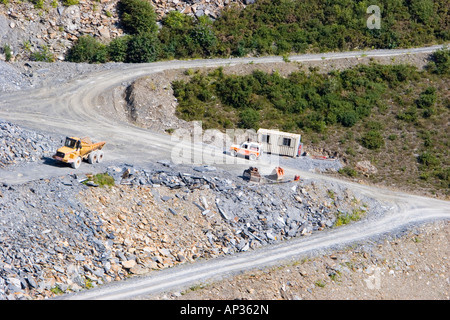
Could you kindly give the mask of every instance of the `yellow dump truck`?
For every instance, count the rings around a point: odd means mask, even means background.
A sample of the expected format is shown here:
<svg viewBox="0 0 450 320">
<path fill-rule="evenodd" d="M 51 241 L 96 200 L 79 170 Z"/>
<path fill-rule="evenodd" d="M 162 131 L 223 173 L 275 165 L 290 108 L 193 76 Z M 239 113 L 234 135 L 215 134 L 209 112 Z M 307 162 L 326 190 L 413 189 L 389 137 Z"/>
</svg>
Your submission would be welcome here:
<svg viewBox="0 0 450 320">
<path fill-rule="evenodd" d="M 72 137 L 67 137 L 65 141 L 64 146 L 58 149 L 55 155 L 53 155 L 53 159 L 66 163 L 70 163 L 73 168 L 77 169 L 81 164 L 82 160 L 86 160 L 91 164 L 95 163 L 99 163 L 103 160 L 104 156 L 102 149 L 107 142 L 101 141 L 103 142 L 94 143 L 87 137 L 82 138 Z"/>
</svg>

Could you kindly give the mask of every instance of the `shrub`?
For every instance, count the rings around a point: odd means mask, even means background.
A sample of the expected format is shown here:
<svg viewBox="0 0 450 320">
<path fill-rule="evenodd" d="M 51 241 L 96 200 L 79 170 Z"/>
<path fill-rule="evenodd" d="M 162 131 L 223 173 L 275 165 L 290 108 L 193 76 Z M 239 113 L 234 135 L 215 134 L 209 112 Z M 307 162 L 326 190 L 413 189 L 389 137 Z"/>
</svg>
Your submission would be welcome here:
<svg viewBox="0 0 450 320">
<path fill-rule="evenodd" d="M 439 161 L 434 155 L 427 151 L 425 151 L 418 156 L 418 162 L 426 167 L 431 168 L 437 166 L 439 163 Z"/>
<path fill-rule="evenodd" d="M 158 29 L 156 22 L 156 15 L 153 7 L 151 3 L 147 1 L 143 0 L 120 0 L 118 4 L 119 13 L 121 20 L 123 26 L 126 31 L 132 34 L 136 34 L 155 33 Z"/>
<path fill-rule="evenodd" d="M 357 175 L 357 171 L 354 169 L 348 166 L 342 168 L 337 171 L 341 174 L 346 175 L 350 177 L 356 177 Z"/>
<path fill-rule="evenodd" d="M 48 47 L 44 45 L 41 49 L 32 53 L 31 54 L 30 56 L 31 60 L 35 61 L 50 62 L 54 62 L 54 60 L 55 60 L 53 55 L 50 51 Z"/>
<path fill-rule="evenodd" d="M 448 49 L 442 49 L 437 51 L 433 53 L 431 59 L 432 61 L 428 63 L 427 68 L 430 72 L 441 75 L 449 75 L 450 73 L 450 49 L 446 48 Z"/>
<path fill-rule="evenodd" d="M 207 75 L 196 74 L 187 82 L 177 83 L 174 89 L 180 105 L 185 103 L 208 104 L 210 108 L 227 108 L 239 119 L 241 111 L 247 109 L 257 110 L 260 115 L 259 125 L 276 127 L 281 130 L 296 131 L 301 130 L 322 133 L 326 132 L 328 126 L 339 124 L 346 127 L 352 127 L 358 122 L 371 114 L 372 106 L 378 104 L 385 99 L 384 94 L 390 89 L 391 83 L 395 82 L 397 86 L 405 82 L 408 77 L 414 77 L 418 70 L 411 69 L 408 76 L 403 75 L 403 69 L 396 66 L 382 66 L 373 64 L 368 66 L 360 66 L 342 71 L 335 71 L 328 74 L 322 74 L 315 72 L 307 75 L 303 72 L 294 72 L 285 77 L 276 72 L 269 74 L 262 71 L 255 71 L 248 75 L 226 75 L 219 71 L 213 72 Z M 382 124 L 374 122 L 368 122 L 368 129 L 381 130 Z M 208 114 L 202 114 L 198 120 L 207 121 Z M 414 110 L 414 122 L 417 117 L 417 110 Z M 251 113 L 247 111 L 242 115 L 248 117 Z M 248 121 L 254 126 L 254 121 Z"/>
<path fill-rule="evenodd" d="M 355 125 L 358 120 L 358 117 L 355 111 L 348 111 L 344 112 L 340 119 L 341 124 L 346 127 L 351 127 Z"/>
<path fill-rule="evenodd" d="M 371 150 L 375 150 L 380 148 L 385 145 L 384 144 L 384 140 L 381 134 L 378 130 L 372 130 L 374 129 L 370 130 L 365 134 L 363 136 L 361 140 L 362 145 L 366 148 Z"/>
<path fill-rule="evenodd" d="M 428 87 L 427 89 L 420 94 L 419 98 L 416 102 L 417 107 L 422 108 L 428 108 L 432 107 L 435 103 L 437 98 L 436 95 L 436 89 L 433 87 Z"/>
<path fill-rule="evenodd" d="M 158 57 L 160 48 L 158 39 L 155 35 L 147 33 L 148 34 L 141 34 L 133 36 L 129 39 L 128 44 L 128 48 L 126 62 L 135 63 L 146 63 L 155 61 Z"/>
<path fill-rule="evenodd" d="M 430 24 L 435 15 L 434 6 L 434 2 L 431 0 L 411 0 L 410 3 L 410 11 L 413 17 L 419 21 L 425 24 Z"/>
<path fill-rule="evenodd" d="M 196 50 L 200 55 L 207 56 L 214 52 L 217 41 L 216 37 L 213 31 L 209 25 L 203 24 L 197 24 L 192 30 L 189 35 L 192 40 Z"/>
<path fill-rule="evenodd" d="M 240 128 L 249 129 L 253 129 L 258 130 L 259 128 L 259 123 L 260 117 L 258 111 L 255 110 L 250 108 L 247 108 L 240 112 L 240 119 L 239 126 Z"/>
<path fill-rule="evenodd" d="M 67 59 L 72 62 L 84 62 L 95 63 L 97 62 L 102 63 L 106 62 L 107 58 L 107 47 L 103 44 L 91 36 L 87 35 L 85 36 L 81 36 L 73 47 L 69 50 Z"/>
<path fill-rule="evenodd" d="M 335 223 L 334 222 L 334 227 L 336 227 L 348 224 L 353 221 L 359 221 L 364 215 L 364 211 L 362 210 L 354 210 L 350 213 L 338 212 Z"/>
<path fill-rule="evenodd" d="M 42 9 L 43 9 L 44 4 L 44 0 L 31 0 L 29 1 L 33 3 L 35 8 Z"/>
<path fill-rule="evenodd" d="M 5 56 L 6 61 L 11 61 L 12 57 L 12 52 L 11 47 L 7 44 L 5 44 L 3 48 L 3 49 Z"/>
<path fill-rule="evenodd" d="M 437 98 L 436 93 L 436 89 L 433 87 L 428 87 L 427 89 L 420 94 L 419 98 L 416 102 L 417 107 L 423 109 L 422 115 L 425 119 L 431 116 L 435 113 L 435 109 L 434 106 L 436 102 Z"/>
<path fill-rule="evenodd" d="M 397 116 L 398 119 L 401 120 L 408 122 L 416 122 L 418 118 L 417 112 L 417 108 L 414 106 L 410 106 L 404 111 L 400 112 Z"/>
<path fill-rule="evenodd" d="M 109 44 L 108 47 L 108 56 L 110 60 L 117 62 L 122 62 L 126 61 L 128 51 L 129 43 L 131 36 L 124 35 L 126 36 L 124 36 L 113 39 Z"/>
</svg>

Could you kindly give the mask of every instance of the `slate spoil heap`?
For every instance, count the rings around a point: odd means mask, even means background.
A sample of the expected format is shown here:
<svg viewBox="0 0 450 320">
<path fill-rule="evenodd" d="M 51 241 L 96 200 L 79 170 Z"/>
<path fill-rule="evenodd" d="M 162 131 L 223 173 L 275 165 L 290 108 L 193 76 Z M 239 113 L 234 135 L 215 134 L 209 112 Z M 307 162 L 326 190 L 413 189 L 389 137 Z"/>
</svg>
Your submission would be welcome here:
<svg viewBox="0 0 450 320">
<path fill-rule="evenodd" d="M 17 125 L 0 119 L 0 168 L 4 168 L 10 165 L 18 165 L 29 162 L 35 162 L 42 159 L 44 157 L 50 157 L 59 144 L 61 144 L 61 139 L 55 138 L 49 135 L 34 132 L 30 130 L 24 129 Z"/>
<path fill-rule="evenodd" d="M 164 268 L 248 250 L 294 237 L 307 235 L 333 226 L 337 215 L 341 211 L 364 210 L 374 205 L 337 186 L 318 184 L 313 181 L 300 181 L 276 185 L 250 184 L 238 177 L 232 178 L 221 170 L 210 167 L 180 168 L 162 160 L 145 168 L 137 168 L 131 165 L 109 166 L 106 172 L 115 178 L 116 184 L 111 187 L 88 186 L 82 182 L 86 178 L 75 174 L 29 182 L 21 185 L 0 185 L 0 299 L 44 299 L 58 294 L 72 292 Z"/>
</svg>

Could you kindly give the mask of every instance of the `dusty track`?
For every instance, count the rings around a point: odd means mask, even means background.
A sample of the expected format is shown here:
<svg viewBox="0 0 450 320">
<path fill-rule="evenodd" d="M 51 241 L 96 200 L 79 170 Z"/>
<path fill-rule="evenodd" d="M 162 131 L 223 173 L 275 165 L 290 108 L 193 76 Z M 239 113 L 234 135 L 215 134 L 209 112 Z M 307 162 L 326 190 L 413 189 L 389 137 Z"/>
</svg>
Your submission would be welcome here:
<svg viewBox="0 0 450 320">
<path fill-rule="evenodd" d="M 8 94 L 0 96 L 0 118 L 40 130 L 45 130 L 63 135 L 68 133 L 89 136 L 108 141 L 107 156 L 109 161 L 121 161 L 141 164 L 162 159 L 170 159 L 172 149 L 178 144 L 165 135 L 138 128 L 124 122 L 120 122 L 99 113 L 99 98 L 102 93 L 121 84 L 152 73 L 173 69 L 226 66 L 249 63 L 270 63 L 283 61 L 280 57 L 265 57 L 261 58 L 195 60 L 189 61 L 174 61 L 135 65 L 123 65 L 123 68 L 93 73 L 62 85 Z M 341 228 L 307 238 L 303 238 L 232 257 L 218 259 L 156 273 L 148 277 L 141 277 L 71 296 L 68 298 L 83 299 L 116 299 L 128 298 L 165 291 L 175 287 L 186 287 L 196 282 L 214 279 L 250 268 L 268 266 L 306 254 L 371 238 L 417 223 L 438 219 L 450 219 L 450 202 L 409 195 L 338 180 L 333 178 L 302 172 L 302 178 L 313 177 L 317 179 L 326 179 L 341 183 L 383 202 L 390 203 L 387 213 L 381 217 L 375 217 Z M 315 61 L 366 56 L 373 57 L 432 52 L 440 47 L 435 47 L 404 50 L 385 50 L 296 56 L 290 57 L 290 61 Z M 70 168 L 57 168 L 43 165 L 31 170 L 22 167 L 13 172 L 3 173 L 2 182 L 14 183 L 72 172 Z M 233 165 L 214 165 L 224 167 L 233 174 L 242 172 L 249 164 L 245 159 Z M 272 170 L 272 165 L 262 162 L 257 165 L 264 170 Z M 202 160 L 212 163 L 215 157 L 208 153 Z M 192 145 L 194 152 L 202 151 L 202 145 Z M 285 168 L 288 174 L 294 174 L 293 169 Z"/>
</svg>

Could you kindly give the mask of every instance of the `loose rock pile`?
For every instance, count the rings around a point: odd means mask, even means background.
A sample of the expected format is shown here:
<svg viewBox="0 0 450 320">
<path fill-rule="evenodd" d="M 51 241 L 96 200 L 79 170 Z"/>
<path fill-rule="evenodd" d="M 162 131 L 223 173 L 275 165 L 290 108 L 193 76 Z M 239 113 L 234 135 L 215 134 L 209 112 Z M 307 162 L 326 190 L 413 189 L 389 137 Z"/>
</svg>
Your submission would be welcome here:
<svg viewBox="0 0 450 320">
<path fill-rule="evenodd" d="M 204 199 L 195 204 L 204 216 L 218 214 L 241 234 L 240 245 L 233 243 L 227 243 L 229 251 L 240 251 L 251 246 L 251 242 L 263 245 L 271 243 L 275 240 L 284 240 L 301 235 L 307 235 L 319 230 L 333 226 L 337 212 L 350 213 L 354 210 L 367 211 L 366 203 L 345 189 L 341 189 L 337 186 L 320 184 L 313 181 L 290 181 L 283 183 L 249 183 L 239 177 L 235 178 L 227 177 L 226 173 L 209 166 L 195 167 L 191 170 L 179 171 L 175 168 L 170 168 L 170 161 L 160 161 L 169 169 L 137 170 L 132 167 L 126 168 L 123 174 L 119 168 L 107 170 L 109 174 L 115 177 L 117 183 L 124 183 L 130 185 L 147 185 L 155 187 L 164 186 L 175 191 L 178 199 L 185 199 L 182 195 L 195 190 L 206 190 L 213 195 L 209 202 Z"/>
<path fill-rule="evenodd" d="M 20 184 L 0 184 L 0 299 L 43 299 L 65 292 L 76 291 L 127 277 L 198 260 L 244 251 L 333 227 L 337 216 L 355 210 L 364 211 L 377 205 L 369 200 L 353 194 L 337 185 L 309 180 L 261 184 L 250 183 L 239 177 L 230 176 L 228 172 L 209 166 L 194 166 L 176 165 L 168 161 L 160 161 L 141 167 L 120 163 L 93 170 L 103 170 L 114 178 L 115 185 L 111 187 L 96 187 L 95 183 L 85 184 L 86 176 L 77 173 Z M 0 167 L 23 164 L 48 158 L 61 143 L 61 138 L 28 130 L 7 121 L 0 121 Z"/>
<path fill-rule="evenodd" d="M 0 92 L 7 92 L 11 91 L 20 90 L 21 88 L 30 84 L 26 77 L 21 74 L 18 70 L 9 64 L 0 60 Z"/>
<path fill-rule="evenodd" d="M 76 291 L 127 277 L 200 259 L 238 252 L 332 227 L 338 209 L 343 210 L 362 207 L 362 203 L 347 191 L 337 190 L 331 191 L 324 186 L 305 181 L 271 185 L 250 184 L 239 178 L 229 178 L 225 173 L 210 167 L 176 168 L 166 161 L 147 168 L 136 168 L 130 165 L 113 166 L 106 169 L 115 179 L 117 184 L 112 188 L 89 187 L 79 182 L 85 177 L 72 175 L 36 181 L 14 186 L 4 185 L 0 187 L 0 299 L 42 299 L 64 292 Z"/>
<path fill-rule="evenodd" d="M 37 133 L 33 131 L 24 129 L 19 126 L 0 119 L 0 168 L 3 168 L 9 165 L 17 165 L 28 162 L 33 162 L 40 160 L 44 157 L 50 157 L 59 146 L 62 141 L 49 135 Z"/>
</svg>

